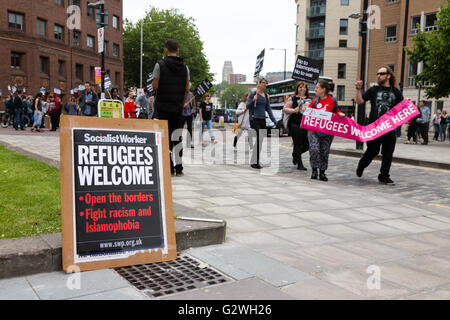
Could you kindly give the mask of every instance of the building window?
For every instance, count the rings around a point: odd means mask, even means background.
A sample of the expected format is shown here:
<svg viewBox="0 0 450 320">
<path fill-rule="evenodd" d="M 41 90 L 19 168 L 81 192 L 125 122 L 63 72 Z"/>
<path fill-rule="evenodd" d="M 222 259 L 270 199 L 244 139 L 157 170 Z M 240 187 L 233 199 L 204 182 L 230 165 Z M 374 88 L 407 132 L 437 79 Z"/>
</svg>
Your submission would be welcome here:
<svg viewBox="0 0 450 320">
<path fill-rule="evenodd" d="M 115 57 L 119 57 L 119 45 L 115 44 L 113 44 L 113 56 Z"/>
<path fill-rule="evenodd" d="M 338 85 L 337 88 L 337 100 L 340 101 L 345 101 L 345 86 Z"/>
<path fill-rule="evenodd" d="M 347 48 L 347 40 L 339 40 L 339 48 Z"/>
<path fill-rule="evenodd" d="M 93 7 L 89 7 L 89 1 L 87 4 L 87 16 L 93 18 L 94 18 L 95 14 L 94 13 L 94 9 Z"/>
<path fill-rule="evenodd" d="M 60 6 L 64 6 L 63 1 L 64 0 L 54 0 L 54 2 L 55 4 Z"/>
<path fill-rule="evenodd" d="M 394 73 L 395 71 L 395 65 L 393 64 L 388 64 L 388 68 L 389 66 Z"/>
<path fill-rule="evenodd" d="M 37 34 L 42 36 L 46 36 L 46 21 L 38 18 L 37 21 Z"/>
<path fill-rule="evenodd" d="M 338 64 L 338 79 L 345 79 L 346 77 L 346 64 Z"/>
<path fill-rule="evenodd" d="M 95 82 L 95 67 L 91 66 L 90 69 L 90 80 L 93 82 Z"/>
<path fill-rule="evenodd" d="M 73 34 L 73 45 L 78 46 L 80 46 L 81 33 L 79 31 L 75 31 L 74 29 Z"/>
<path fill-rule="evenodd" d="M 341 0 L 341 5 L 344 6 L 348 6 L 349 4 L 349 0 Z"/>
<path fill-rule="evenodd" d="M 421 16 L 415 16 L 411 17 L 411 32 L 409 32 L 413 35 L 417 33 L 419 26 L 420 28 L 421 20 Z"/>
<path fill-rule="evenodd" d="M 61 60 L 58 60 L 58 75 L 62 77 L 65 77 L 66 73 L 65 66 L 65 61 Z"/>
<path fill-rule="evenodd" d="M 396 3 L 400 1 L 398 0 L 387 0 L 388 5 L 389 4 L 392 3 Z"/>
<path fill-rule="evenodd" d="M 386 43 L 395 42 L 397 41 L 397 26 L 395 25 L 391 25 L 393 26 L 386 26 L 386 34 L 385 41 Z"/>
<path fill-rule="evenodd" d="M 113 28 L 115 29 L 119 29 L 119 17 L 115 16 L 114 15 L 112 20 Z"/>
<path fill-rule="evenodd" d="M 348 19 L 340 19 L 340 34 L 343 35 L 347 35 L 348 33 Z"/>
<path fill-rule="evenodd" d="M 415 82 L 413 78 L 413 76 L 417 75 L 418 73 L 418 64 L 416 63 L 412 63 L 410 60 L 408 67 L 408 87 L 413 87 L 415 86 Z"/>
<path fill-rule="evenodd" d="M 23 31 L 24 29 L 24 15 L 22 14 L 10 12 L 8 12 L 8 17 L 9 27 L 10 29 L 21 30 Z"/>
<path fill-rule="evenodd" d="M 54 32 L 55 40 L 61 41 L 63 40 L 63 36 L 64 28 L 62 26 L 56 25 L 54 27 Z"/>
<path fill-rule="evenodd" d="M 438 29 L 437 28 L 436 22 L 437 20 L 436 13 L 431 13 L 433 14 L 427 14 L 425 17 L 425 26 L 424 30 L 425 32 Z"/>
<path fill-rule="evenodd" d="M 49 75 L 50 71 L 49 73 L 50 67 L 49 69 L 50 64 L 49 59 L 50 58 L 41 56 L 40 59 L 40 72 L 45 74 L 48 75 Z"/>
<path fill-rule="evenodd" d="M 11 52 L 11 69 L 20 69 L 22 68 L 21 63 L 22 65 L 22 58 L 23 54 L 15 52 Z"/>
<path fill-rule="evenodd" d="M 87 47 L 91 49 L 95 48 L 94 47 L 95 39 L 93 36 L 88 35 L 87 38 Z"/>
<path fill-rule="evenodd" d="M 115 75 L 115 84 L 118 86 L 120 86 L 121 80 L 121 74 L 120 72 L 116 72 Z"/>
<path fill-rule="evenodd" d="M 76 64 L 75 67 L 75 75 L 77 79 L 83 81 L 83 65 L 81 64 Z"/>
</svg>

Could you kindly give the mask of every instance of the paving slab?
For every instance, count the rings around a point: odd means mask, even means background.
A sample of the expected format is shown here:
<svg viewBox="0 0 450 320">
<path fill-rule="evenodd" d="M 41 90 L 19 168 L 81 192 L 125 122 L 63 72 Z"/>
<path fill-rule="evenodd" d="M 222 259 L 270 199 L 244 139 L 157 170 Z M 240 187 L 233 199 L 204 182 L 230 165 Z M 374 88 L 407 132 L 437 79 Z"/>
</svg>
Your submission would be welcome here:
<svg viewBox="0 0 450 320">
<path fill-rule="evenodd" d="M 203 261 L 210 263 L 210 261 L 204 259 L 203 253 L 214 255 L 218 260 L 211 265 L 221 270 L 229 264 L 247 273 L 257 277 L 274 286 L 279 287 L 298 282 L 311 277 L 310 276 L 293 268 L 286 266 L 279 262 L 241 245 L 233 243 L 227 243 L 220 246 L 213 246 L 201 248 L 190 249 L 187 253 Z"/>
<path fill-rule="evenodd" d="M 239 300 L 249 301 L 256 300 L 294 300 L 294 297 L 291 296 L 257 278 L 251 278 L 249 279 L 230 283 L 196 290 L 180 294 L 169 296 L 159 299 L 160 300 L 230 300 L 228 301 Z"/>
<path fill-rule="evenodd" d="M 41 300 L 63 300 L 92 295 L 107 291 L 125 288 L 130 288 L 130 286 L 125 280 L 112 270 L 98 270 L 96 271 L 84 272 L 80 274 L 67 274 L 60 272 L 36 275 L 27 277 L 29 283 Z"/>
<path fill-rule="evenodd" d="M 325 281 L 317 279 L 309 279 L 298 283 L 281 288 L 283 292 L 299 300 L 361 300 L 366 298 L 355 294 L 340 287 L 334 285 Z"/>
<path fill-rule="evenodd" d="M 0 300 L 39 300 L 39 297 L 37 296 L 28 282 L 25 278 L 14 278 L 12 279 L 8 279 L 0 280 Z"/>
</svg>

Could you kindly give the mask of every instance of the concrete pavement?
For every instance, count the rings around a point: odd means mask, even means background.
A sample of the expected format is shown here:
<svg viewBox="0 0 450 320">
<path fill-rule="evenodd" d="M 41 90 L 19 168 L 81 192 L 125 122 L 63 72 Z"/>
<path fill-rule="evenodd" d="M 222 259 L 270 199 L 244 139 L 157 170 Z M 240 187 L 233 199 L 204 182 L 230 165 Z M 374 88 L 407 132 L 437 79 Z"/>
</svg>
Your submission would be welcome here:
<svg viewBox="0 0 450 320">
<path fill-rule="evenodd" d="M 310 180 L 307 175 L 283 171 L 289 161 L 281 159 L 275 160 L 263 156 L 263 163 L 280 164 L 282 169 L 256 171 L 238 162 L 246 157 L 245 152 L 225 152 L 226 157 L 236 159 L 236 164 L 218 164 L 208 161 L 196 161 L 201 154 L 205 160 L 213 148 L 209 145 L 205 149 L 185 150 L 185 176 L 172 178 L 174 203 L 227 221 L 227 242 L 222 245 L 191 249 L 183 253 L 205 262 L 233 279 L 228 283 L 163 297 L 158 299 L 241 299 L 421 299 L 450 299 L 450 209 L 413 202 L 404 194 L 395 194 L 387 187 L 347 184 L 339 180 L 326 183 Z M 70 276 L 59 272 L 0 281 L 0 298 L 37 299 L 148 299 L 141 292 L 128 284 L 113 269 L 81 274 L 81 289 L 69 290 L 66 283 Z M 54 160 L 59 158 L 58 136 L 33 136 L 26 139 L 0 134 L 0 143 Z M 279 148 L 279 158 L 289 158 L 289 149 Z M 348 166 L 348 175 L 354 175 L 354 168 Z M 286 137 L 280 144 L 290 144 Z M 419 150 L 421 146 L 404 145 Z M 444 171 L 437 171 L 445 179 Z M 31 147 L 40 145 L 39 151 Z"/>
</svg>

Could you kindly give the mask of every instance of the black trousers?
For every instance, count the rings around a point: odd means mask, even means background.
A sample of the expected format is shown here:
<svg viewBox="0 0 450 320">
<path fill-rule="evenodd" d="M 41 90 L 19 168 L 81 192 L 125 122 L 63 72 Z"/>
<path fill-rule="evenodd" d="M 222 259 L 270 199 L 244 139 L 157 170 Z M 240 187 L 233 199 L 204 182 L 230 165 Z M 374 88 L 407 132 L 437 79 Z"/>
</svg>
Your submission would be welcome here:
<svg viewBox="0 0 450 320">
<path fill-rule="evenodd" d="M 175 130 L 182 129 L 183 118 L 181 113 L 171 113 L 165 112 L 158 110 L 158 120 L 168 120 L 169 136 L 169 144 L 171 163 L 171 173 L 180 173 L 183 171 L 182 160 L 183 155 L 182 134 L 181 130 L 177 131 Z"/>
<path fill-rule="evenodd" d="M 184 128 L 185 124 L 187 124 L 187 129 L 189 133 L 189 135 L 187 138 L 187 145 L 189 145 L 192 143 L 193 135 L 193 115 L 189 115 L 191 116 L 183 116 L 182 119 L 182 123 L 181 127 Z"/>
<path fill-rule="evenodd" d="M 293 142 L 293 161 L 298 164 L 301 160 L 301 155 L 307 151 L 309 150 L 308 132 L 306 129 L 302 129 L 299 124 L 290 124 L 289 128 L 289 132 L 292 138 Z"/>
<path fill-rule="evenodd" d="M 51 131 L 56 131 L 57 127 L 58 129 L 59 123 L 58 125 L 59 119 L 59 114 L 50 114 L 51 126 Z"/>
<path fill-rule="evenodd" d="M 428 121 L 427 123 L 423 123 L 421 126 L 421 133 L 423 140 L 423 142 L 424 144 L 428 144 L 429 140 L 429 127 L 430 123 Z"/>
<path fill-rule="evenodd" d="M 418 127 L 416 122 L 414 118 L 411 122 L 410 126 L 409 124 L 407 135 L 408 141 L 412 138 L 414 142 L 417 142 L 417 134 L 416 136 L 417 131 L 417 127 Z"/>
<path fill-rule="evenodd" d="M 256 136 L 256 149 L 254 146 L 253 149 L 251 160 L 251 164 L 260 164 L 260 154 L 264 137 L 267 135 L 266 119 L 254 119 L 250 121 L 251 128 L 254 129 L 249 131 L 250 140 L 253 141 L 253 137 Z"/>
<path fill-rule="evenodd" d="M 372 141 L 367 142 L 367 149 L 359 163 L 359 167 L 363 169 L 367 168 L 375 157 L 379 154 L 381 149 L 382 158 L 382 162 L 380 172 L 380 178 L 389 178 L 391 174 L 389 174 L 391 166 L 397 138 L 396 137 L 396 131 L 394 130 Z"/>
</svg>

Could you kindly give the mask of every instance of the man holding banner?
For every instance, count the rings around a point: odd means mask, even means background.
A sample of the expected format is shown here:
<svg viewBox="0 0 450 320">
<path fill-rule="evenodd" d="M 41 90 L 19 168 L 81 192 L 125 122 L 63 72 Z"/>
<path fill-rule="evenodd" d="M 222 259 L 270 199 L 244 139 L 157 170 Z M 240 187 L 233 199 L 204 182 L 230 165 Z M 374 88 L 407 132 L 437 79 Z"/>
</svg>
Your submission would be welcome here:
<svg viewBox="0 0 450 320">
<path fill-rule="evenodd" d="M 391 68 L 387 66 L 382 66 L 377 73 L 378 86 L 373 86 L 362 94 L 362 81 L 356 82 L 356 104 L 362 104 L 369 100 L 371 104 L 371 109 L 369 117 L 369 123 L 375 122 L 397 105 L 404 100 L 403 96 L 399 89 L 395 88 L 395 77 Z M 379 153 L 381 148 L 382 159 L 382 163 L 378 179 L 380 183 L 387 184 L 393 184 L 389 174 L 396 143 L 396 138 L 395 129 L 373 140 L 367 142 L 367 149 L 360 161 L 358 165 L 356 173 L 358 177 L 362 176 L 365 168 L 369 166 L 372 161 Z"/>
</svg>

